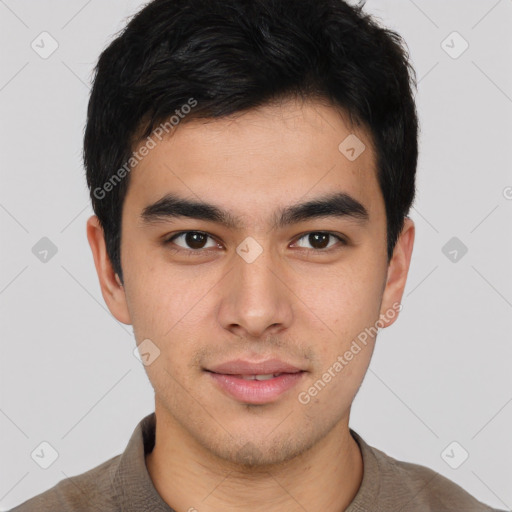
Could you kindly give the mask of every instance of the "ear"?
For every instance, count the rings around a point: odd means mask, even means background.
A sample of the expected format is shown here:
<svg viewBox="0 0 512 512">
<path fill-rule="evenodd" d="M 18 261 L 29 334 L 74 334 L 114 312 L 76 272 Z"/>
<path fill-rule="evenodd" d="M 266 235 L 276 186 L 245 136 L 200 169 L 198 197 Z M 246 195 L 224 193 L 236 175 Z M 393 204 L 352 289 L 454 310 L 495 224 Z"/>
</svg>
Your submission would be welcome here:
<svg viewBox="0 0 512 512">
<path fill-rule="evenodd" d="M 410 218 L 406 217 L 404 221 L 404 225 L 398 240 L 395 246 L 391 260 L 388 266 L 387 279 L 383 295 L 380 312 L 380 323 L 383 328 L 387 327 L 393 324 L 398 317 L 398 311 L 402 310 L 400 304 L 402 297 L 406 282 L 411 259 L 415 235 L 415 227 L 414 223 Z"/>
<path fill-rule="evenodd" d="M 99 221 L 98 217 L 94 215 L 87 220 L 87 236 L 92 252 L 96 269 L 100 284 L 102 295 L 112 315 L 120 322 L 130 325 L 131 321 L 127 305 L 126 297 L 124 288 L 118 276 L 114 271 L 109 257 L 107 253 L 103 229 Z"/>
</svg>

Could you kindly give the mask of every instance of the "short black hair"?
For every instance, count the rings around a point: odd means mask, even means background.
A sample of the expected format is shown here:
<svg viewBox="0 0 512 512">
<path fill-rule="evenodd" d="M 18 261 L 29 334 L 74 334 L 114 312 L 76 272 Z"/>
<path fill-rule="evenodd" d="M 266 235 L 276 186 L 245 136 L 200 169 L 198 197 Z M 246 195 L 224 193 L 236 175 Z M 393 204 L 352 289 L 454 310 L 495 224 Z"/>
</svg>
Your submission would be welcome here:
<svg viewBox="0 0 512 512">
<path fill-rule="evenodd" d="M 84 161 L 92 205 L 104 231 L 107 252 L 115 271 L 123 282 L 120 253 L 122 208 L 128 185 L 130 171 L 137 163 L 132 154 L 135 148 L 161 124 L 178 115 L 185 121 L 196 118 L 217 118 L 259 107 L 276 100 L 292 97 L 324 100 L 348 114 L 351 123 L 362 126 L 370 134 L 376 157 L 377 177 L 385 204 L 387 223 L 387 253 L 389 262 L 415 195 L 415 178 L 418 154 L 418 123 L 413 91 L 418 86 L 405 42 L 397 33 L 380 25 L 376 19 L 363 12 L 364 4 L 352 5 L 343 0 L 153 0 L 137 13 L 102 53 L 97 64 L 88 109 L 84 140 Z M 184 105 L 195 105 L 185 117 L 181 113 Z"/>
</svg>

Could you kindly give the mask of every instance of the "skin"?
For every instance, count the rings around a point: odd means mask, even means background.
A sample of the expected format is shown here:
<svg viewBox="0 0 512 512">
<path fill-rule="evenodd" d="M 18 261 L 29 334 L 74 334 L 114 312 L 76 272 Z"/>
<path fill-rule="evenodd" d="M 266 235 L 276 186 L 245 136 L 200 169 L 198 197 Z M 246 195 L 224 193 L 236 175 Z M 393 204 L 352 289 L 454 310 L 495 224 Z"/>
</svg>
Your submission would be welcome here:
<svg viewBox="0 0 512 512">
<path fill-rule="evenodd" d="M 344 511 L 360 488 L 363 472 L 361 451 L 349 432 L 350 408 L 370 363 L 376 338 L 369 338 L 366 346 L 306 405 L 297 400 L 299 392 L 309 389 L 350 346 L 356 336 L 381 318 L 383 328 L 396 321 L 387 314 L 401 300 L 411 259 L 415 228 L 408 217 L 389 265 L 387 260 L 385 204 L 376 178 L 375 155 L 369 135 L 361 128 L 351 127 L 339 110 L 325 103 L 289 99 L 227 118 L 186 121 L 153 149 L 132 172 L 123 208 L 121 254 L 124 287 L 114 273 L 105 248 L 103 232 L 95 215 L 88 220 L 87 231 L 104 299 L 116 320 L 133 326 L 137 344 L 148 338 L 160 349 L 160 356 L 145 369 L 155 392 L 156 444 L 145 460 L 152 480 L 161 497 L 176 511 L 260 510 L 263 495 L 266 511 Z M 260 360 L 276 357 L 306 370 L 299 385 L 272 402 L 258 405 L 241 403 L 219 389 L 204 368 L 236 358 Z M 370 218 L 365 225 L 350 218 L 330 217 L 310 219 L 278 229 L 272 226 L 273 214 L 281 208 L 334 192 L 347 192 L 366 207 Z M 141 221 L 142 210 L 170 192 L 185 198 L 210 202 L 240 218 L 242 226 L 235 230 L 213 222 L 181 217 L 148 224 Z M 202 253 L 187 256 L 184 236 L 165 246 L 163 239 L 184 231 L 201 230 L 213 237 L 204 239 Z M 357 159 L 351 162 L 337 148 L 349 134 L 355 134 L 367 147 Z M 247 236 L 256 240 L 264 251 L 250 264 L 235 252 Z M 333 237 L 327 240 L 329 252 L 311 244 L 306 234 L 325 230 L 346 237 L 346 246 Z"/>
</svg>

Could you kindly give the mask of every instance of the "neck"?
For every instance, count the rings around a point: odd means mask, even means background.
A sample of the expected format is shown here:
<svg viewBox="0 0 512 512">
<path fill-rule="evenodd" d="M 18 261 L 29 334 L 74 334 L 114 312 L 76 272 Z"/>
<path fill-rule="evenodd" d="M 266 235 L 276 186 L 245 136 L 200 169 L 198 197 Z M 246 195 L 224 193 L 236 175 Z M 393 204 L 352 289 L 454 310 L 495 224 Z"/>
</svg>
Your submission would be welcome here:
<svg viewBox="0 0 512 512">
<path fill-rule="evenodd" d="M 207 512 L 219 511 L 228 512 L 243 510 L 248 512 L 260 510 L 264 498 L 266 512 L 287 511 L 321 510 L 325 512 L 343 512 L 356 495 L 363 477 L 363 462 L 359 447 L 349 432 L 348 419 L 339 423 L 322 439 L 306 452 L 295 458 L 277 465 L 255 468 L 241 467 L 217 458 L 203 446 L 199 445 L 179 424 L 156 405 L 155 411 L 157 417 L 154 449 L 146 458 L 147 469 L 157 491 L 165 502 L 176 510 Z"/>
</svg>

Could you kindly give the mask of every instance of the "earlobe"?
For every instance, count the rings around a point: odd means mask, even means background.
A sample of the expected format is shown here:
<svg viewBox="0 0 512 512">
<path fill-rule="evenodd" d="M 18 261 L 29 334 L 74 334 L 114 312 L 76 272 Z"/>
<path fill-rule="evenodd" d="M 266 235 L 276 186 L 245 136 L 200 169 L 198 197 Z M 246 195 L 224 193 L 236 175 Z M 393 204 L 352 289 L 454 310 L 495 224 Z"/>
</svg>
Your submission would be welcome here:
<svg viewBox="0 0 512 512">
<path fill-rule="evenodd" d="M 114 272 L 112 264 L 107 253 L 103 229 L 97 216 L 93 215 L 87 220 L 87 236 L 94 260 L 95 266 L 104 300 L 113 316 L 120 322 L 130 325 L 131 321 L 126 300 L 125 290 L 117 274 Z"/>
<path fill-rule="evenodd" d="M 388 266 L 387 279 L 382 300 L 380 313 L 381 325 L 387 327 L 395 322 L 398 316 L 398 312 L 401 308 L 401 301 L 406 283 L 412 255 L 415 235 L 415 225 L 411 218 L 406 217 L 404 221 L 404 225 L 394 249 L 392 258 Z"/>
</svg>

